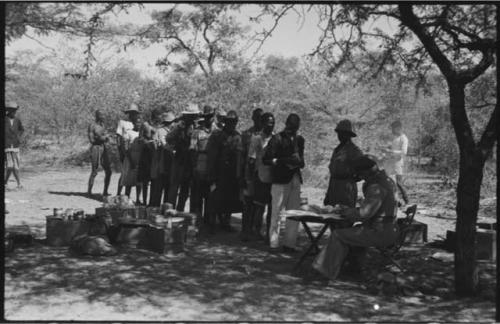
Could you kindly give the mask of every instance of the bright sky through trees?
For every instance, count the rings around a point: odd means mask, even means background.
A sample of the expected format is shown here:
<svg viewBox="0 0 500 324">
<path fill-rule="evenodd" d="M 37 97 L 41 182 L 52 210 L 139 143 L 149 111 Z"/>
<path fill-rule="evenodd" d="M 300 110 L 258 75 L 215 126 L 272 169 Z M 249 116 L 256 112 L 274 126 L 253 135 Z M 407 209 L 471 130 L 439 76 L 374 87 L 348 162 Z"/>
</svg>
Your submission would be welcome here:
<svg viewBox="0 0 500 324">
<path fill-rule="evenodd" d="M 257 55 L 261 56 L 274 55 L 288 57 L 295 56 L 299 57 L 311 53 L 316 45 L 321 31 L 317 28 L 318 20 L 317 13 L 313 10 L 307 12 L 308 5 L 298 6 L 305 18 L 301 19 L 297 14 L 291 11 L 284 16 L 270 38 L 265 42 Z M 113 44 L 102 42 L 98 44 L 95 56 L 98 61 L 114 63 L 122 61 L 132 61 L 134 66 L 150 76 L 162 76 L 155 64 L 157 60 L 165 55 L 165 50 L 163 44 L 153 44 L 145 48 L 136 46 L 128 47 L 126 51 L 120 50 L 120 39 Z M 72 53 L 81 49 L 82 56 L 86 39 L 68 39 L 62 35 L 52 34 L 48 36 L 36 36 L 31 31 L 26 36 L 14 41 L 6 46 L 6 58 L 14 57 L 18 51 L 31 50 L 39 57 L 45 57 L 54 58 L 63 55 L 65 51 L 60 48 L 67 48 Z M 135 6 L 128 9 L 128 13 L 122 12 L 115 16 L 111 15 L 109 19 L 112 24 L 131 24 L 142 26 L 152 22 L 151 15 L 152 11 L 160 11 L 170 9 L 173 4 L 143 4 L 142 7 Z M 249 34 L 249 41 L 253 34 L 263 28 L 271 28 L 273 22 L 267 17 L 258 25 L 251 22 L 249 18 L 257 16 L 260 9 L 257 5 L 243 5 L 239 12 L 233 12 L 240 23 L 251 27 Z M 253 46 L 247 47 L 242 44 L 242 48 L 247 48 L 242 53 L 244 57 L 250 59 L 258 46 L 253 42 Z M 189 5 L 182 4 L 177 6 L 181 10 L 189 10 Z M 389 24 L 382 28 L 390 28 Z M 65 69 L 72 69 L 67 65 Z M 75 63 L 75 68 L 79 64 Z"/>
</svg>

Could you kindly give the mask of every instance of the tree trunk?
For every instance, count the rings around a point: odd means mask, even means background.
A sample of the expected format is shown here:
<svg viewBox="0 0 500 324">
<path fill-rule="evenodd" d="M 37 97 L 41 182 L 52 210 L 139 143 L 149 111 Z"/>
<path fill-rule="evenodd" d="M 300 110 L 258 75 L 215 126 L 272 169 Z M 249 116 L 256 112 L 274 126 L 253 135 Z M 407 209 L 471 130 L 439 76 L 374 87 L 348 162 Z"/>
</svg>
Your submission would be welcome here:
<svg viewBox="0 0 500 324">
<path fill-rule="evenodd" d="M 478 285 L 478 278 L 476 258 L 476 225 L 479 206 L 480 192 L 483 175 L 484 160 L 479 152 L 474 152 L 472 155 L 466 152 L 460 152 L 460 162 L 459 179 L 457 187 L 457 201 L 456 210 L 457 216 L 456 227 L 457 241 L 455 253 L 455 289 L 458 295 L 469 296 L 477 293 Z"/>
<path fill-rule="evenodd" d="M 483 169 L 485 160 L 480 150 L 474 142 L 472 131 L 469 124 L 465 109 L 465 101 L 464 84 L 449 82 L 450 107 L 451 119 L 454 129 L 459 147 L 460 156 L 459 163 L 459 179 L 457 187 L 457 200 L 456 211 L 457 215 L 456 228 L 455 272 L 455 287 L 457 295 L 467 296 L 474 295 L 478 289 L 478 278 L 476 258 L 476 225 L 479 206 L 480 192 L 483 175 Z"/>
</svg>

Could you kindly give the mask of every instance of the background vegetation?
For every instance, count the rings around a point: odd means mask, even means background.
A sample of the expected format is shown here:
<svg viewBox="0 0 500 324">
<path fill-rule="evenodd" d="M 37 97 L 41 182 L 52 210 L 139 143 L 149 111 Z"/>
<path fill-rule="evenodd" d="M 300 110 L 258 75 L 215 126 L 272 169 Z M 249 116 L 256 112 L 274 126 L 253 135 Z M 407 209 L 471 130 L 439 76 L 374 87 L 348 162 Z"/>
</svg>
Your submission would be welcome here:
<svg viewBox="0 0 500 324">
<path fill-rule="evenodd" d="M 250 126 L 250 112 L 256 106 L 272 112 L 277 116 L 277 130 L 282 129 L 287 113 L 298 112 L 303 122 L 301 131 L 307 140 L 305 177 L 307 185 L 323 187 L 327 184 L 327 166 L 332 150 L 338 143 L 334 130 L 336 123 L 343 118 L 349 118 L 355 122 L 358 136 L 354 141 L 366 152 L 377 153 L 376 147 L 389 139 L 391 121 L 401 118 L 410 141 L 410 168 L 417 168 L 419 157 L 421 164 L 427 164 L 427 171 L 437 172 L 453 182 L 456 177 L 458 162 L 457 146 L 449 120 L 446 92 L 442 78 L 436 75 L 422 89 L 417 89 L 416 82 L 402 82 L 398 76 L 380 75 L 375 79 L 358 79 L 354 72 L 340 72 L 330 77 L 324 74 L 321 62 L 270 56 L 253 66 L 237 65 L 215 72 L 211 80 L 213 89 L 207 92 L 205 76 L 179 72 L 170 73 L 167 81 L 159 82 L 142 75 L 129 61 L 110 67 L 95 66 L 91 75 L 85 79 L 64 75 L 64 68 L 58 74 L 47 70 L 36 63 L 23 63 L 9 59 L 8 63 L 10 76 L 6 83 L 6 96 L 15 100 L 24 108 L 18 112 L 26 127 L 24 144 L 28 154 L 38 162 L 61 163 L 81 165 L 88 162 L 86 131 L 96 109 L 103 110 L 107 127 L 112 134 L 118 119 L 123 117 L 122 110 L 132 101 L 138 102 L 147 117 L 152 109 L 172 109 L 179 113 L 188 102 L 207 103 L 226 110 L 234 109 L 240 114 L 240 131 Z M 492 71 L 477 81 L 471 97 L 484 95 L 476 90 L 494 92 L 494 75 Z M 490 196 L 494 191 L 494 163 L 493 158 L 486 169 L 485 186 Z M 484 129 L 487 114 L 480 112 L 469 116 L 475 129 Z M 30 57 L 29 52 L 19 57 Z"/>
</svg>

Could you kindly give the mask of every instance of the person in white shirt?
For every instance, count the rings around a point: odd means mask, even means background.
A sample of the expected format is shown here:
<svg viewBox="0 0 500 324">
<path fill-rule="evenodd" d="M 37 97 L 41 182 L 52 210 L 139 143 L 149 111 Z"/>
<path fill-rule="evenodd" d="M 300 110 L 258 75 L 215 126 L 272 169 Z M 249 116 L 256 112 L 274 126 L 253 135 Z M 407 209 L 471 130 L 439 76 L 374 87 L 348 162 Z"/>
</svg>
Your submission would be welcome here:
<svg viewBox="0 0 500 324">
<path fill-rule="evenodd" d="M 134 122 L 140 114 L 138 106 L 133 102 L 128 109 L 123 112 L 128 115 L 128 120 L 119 120 L 118 125 L 116 131 L 117 139 L 117 143 L 120 161 L 123 167 L 125 156 L 125 145 L 124 138 L 128 131 L 133 130 L 134 126 Z M 118 182 L 118 186 L 117 195 L 120 195 L 123 187 L 122 184 L 121 176 Z"/>
<path fill-rule="evenodd" d="M 407 153 L 408 147 L 408 139 L 402 130 L 402 124 L 400 121 L 396 121 L 391 124 L 391 129 L 394 136 L 390 145 L 384 151 L 388 156 L 388 158 L 385 167 L 386 172 L 394 179 L 400 192 L 405 204 L 409 203 L 407 192 L 405 187 L 403 181 L 404 158 Z"/>
</svg>

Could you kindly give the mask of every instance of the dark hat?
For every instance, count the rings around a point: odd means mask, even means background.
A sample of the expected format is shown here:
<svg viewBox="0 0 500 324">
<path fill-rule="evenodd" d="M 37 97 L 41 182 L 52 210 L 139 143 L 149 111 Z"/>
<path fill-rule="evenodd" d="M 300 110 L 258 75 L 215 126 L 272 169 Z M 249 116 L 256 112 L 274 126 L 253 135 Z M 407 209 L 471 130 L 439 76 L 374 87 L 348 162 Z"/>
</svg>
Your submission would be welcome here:
<svg viewBox="0 0 500 324">
<path fill-rule="evenodd" d="M 138 113 L 140 112 L 137 104 L 133 103 L 131 103 L 129 107 L 129 108 L 124 111 L 126 113 L 132 112 L 136 112 Z"/>
<path fill-rule="evenodd" d="M 368 155 L 364 155 L 360 157 L 353 161 L 352 166 L 353 170 L 356 172 L 365 171 L 370 169 L 377 165 L 376 161 Z"/>
<path fill-rule="evenodd" d="M 12 101 L 5 103 L 5 108 L 8 109 L 12 109 L 16 110 L 20 108 L 19 107 L 17 103 L 13 101 Z"/>
<path fill-rule="evenodd" d="M 205 105 L 203 108 L 203 115 L 209 117 L 209 116 L 213 116 L 215 113 L 214 109 L 210 106 L 209 105 Z"/>
<path fill-rule="evenodd" d="M 354 132 L 354 130 L 351 121 L 347 119 L 345 119 L 340 121 L 335 129 L 335 131 L 339 132 L 341 131 L 350 134 L 351 137 L 355 137 L 357 136 Z"/>
</svg>

